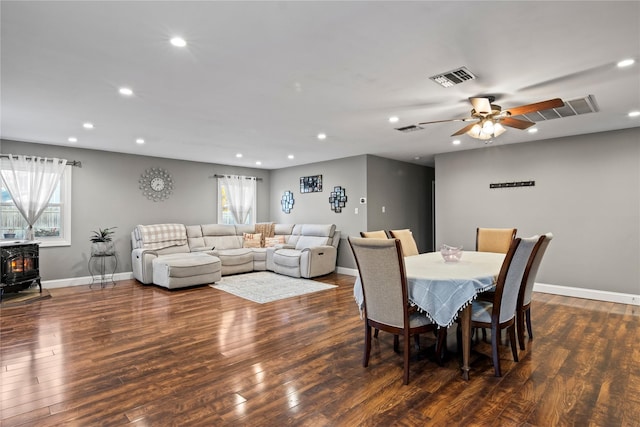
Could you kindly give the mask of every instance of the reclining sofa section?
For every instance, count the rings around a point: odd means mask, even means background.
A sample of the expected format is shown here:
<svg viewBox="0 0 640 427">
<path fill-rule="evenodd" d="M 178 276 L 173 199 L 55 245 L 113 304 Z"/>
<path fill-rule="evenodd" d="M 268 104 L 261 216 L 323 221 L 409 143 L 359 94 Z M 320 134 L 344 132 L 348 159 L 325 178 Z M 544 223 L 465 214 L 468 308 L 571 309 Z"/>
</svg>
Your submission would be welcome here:
<svg viewBox="0 0 640 427">
<path fill-rule="evenodd" d="M 212 283 L 220 280 L 221 276 L 263 270 L 267 270 L 288 276 L 310 278 L 328 274 L 335 270 L 340 233 L 333 224 L 274 224 L 271 228 L 274 238 L 262 239 L 266 247 L 249 245 L 245 239 L 247 235 L 254 234 L 256 228 L 252 225 L 233 225 L 211 224 L 185 226 L 181 224 L 137 225 L 132 232 L 132 266 L 134 278 L 144 284 L 154 284 L 170 288 L 175 288 Z"/>
</svg>

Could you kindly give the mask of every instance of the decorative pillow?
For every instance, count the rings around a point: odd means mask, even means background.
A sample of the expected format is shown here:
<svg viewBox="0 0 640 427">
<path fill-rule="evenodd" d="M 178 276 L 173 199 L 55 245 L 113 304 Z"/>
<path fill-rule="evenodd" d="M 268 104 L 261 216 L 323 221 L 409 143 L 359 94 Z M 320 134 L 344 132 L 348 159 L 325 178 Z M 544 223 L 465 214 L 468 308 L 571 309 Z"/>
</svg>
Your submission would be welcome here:
<svg viewBox="0 0 640 427">
<path fill-rule="evenodd" d="M 246 248 L 259 248 L 261 247 L 261 243 L 262 235 L 261 233 L 243 233 L 243 247 Z"/>
<path fill-rule="evenodd" d="M 279 244 L 285 244 L 285 236 L 281 235 L 273 237 L 266 237 L 265 240 L 265 246 L 263 247 L 273 247 Z"/>
<path fill-rule="evenodd" d="M 254 232 L 257 233 L 261 233 L 262 235 L 261 247 L 265 247 L 265 238 L 273 237 L 275 233 L 275 224 L 273 223 L 256 223 Z"/>
</svg>

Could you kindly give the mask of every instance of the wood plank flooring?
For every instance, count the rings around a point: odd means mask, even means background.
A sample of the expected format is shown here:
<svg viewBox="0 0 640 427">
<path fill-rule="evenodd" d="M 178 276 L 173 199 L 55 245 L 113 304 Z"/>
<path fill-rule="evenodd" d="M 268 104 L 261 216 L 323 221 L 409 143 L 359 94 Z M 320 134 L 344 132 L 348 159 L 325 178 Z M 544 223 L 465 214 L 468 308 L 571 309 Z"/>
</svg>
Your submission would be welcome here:
<svg viewBox="0 0 640 427">
<path fill-rule="evenodd" d="M 85 286 L 49 290 L 53 298 L 0 311 L 0 354 L 1 358 L 0 421 L 1 426 L 283 426 L 377 426 L 450 425 L 553 426 L 557 425 L 640 426 L 640 307 L 535 293 L 532 308 L 535 339 L 527 342 L 518 364 L 512 361 L 508 345 L 501 348 L 502 378 L 494 378 L 489 343 L 477 342 L 472 353 L 471 381 L 462 381 L 457 357 L 453 354 L 442 367 L 433 362 L 428 348 L 434 337 L 422 336 L 422 351 L 412 357 L 410 385 L 402 385 L 402 355 L 392 352 L 393 337 L 382 332 L 373 345 L 369 368 L 362 368 L 363 328 L 352 294 L 354 277 L 332 274 L 319 279 L 339 286 L 334 289 L 260 305 L 206 286 L 174 291 L 140 284 L 134 280 L 117 282 L 117 286 L 92 290 Z"/>
</svg>

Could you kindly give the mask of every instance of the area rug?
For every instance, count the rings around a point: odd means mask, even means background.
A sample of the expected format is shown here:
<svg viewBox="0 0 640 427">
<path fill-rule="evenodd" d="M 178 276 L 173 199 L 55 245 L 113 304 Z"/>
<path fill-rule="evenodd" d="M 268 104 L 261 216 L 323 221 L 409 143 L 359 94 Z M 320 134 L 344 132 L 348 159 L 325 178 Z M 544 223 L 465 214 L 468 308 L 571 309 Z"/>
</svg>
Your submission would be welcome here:
<svg viewBox="0 0 640 427">
<path fill-rule="evenodd" d="M 261 304 L 325 290 L 337 287 L 337 286 L 318 282 L 311 280 L 291 277 L 269 272 L 262 272 L 249 273 L 225 276 L 215 284 L 209 286 L 248 300 Z"/>
</svg>

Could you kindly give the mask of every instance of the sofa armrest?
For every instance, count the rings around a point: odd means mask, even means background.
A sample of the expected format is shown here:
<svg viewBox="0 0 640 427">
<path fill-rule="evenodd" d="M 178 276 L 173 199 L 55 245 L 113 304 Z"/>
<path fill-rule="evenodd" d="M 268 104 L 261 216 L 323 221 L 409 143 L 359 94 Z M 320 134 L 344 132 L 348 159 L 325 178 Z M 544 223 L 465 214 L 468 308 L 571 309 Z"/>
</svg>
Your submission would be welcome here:
<svg viewBox="0 0 640 427">
<path fill-rule="evenodd" d="M 132 250 L 131 256 L 132 258 L 132 269 L 134 278 L 144 284 L 148 284 L 153 283 L 152 261 L 159 256 L 157 251 L 148 249 L 138 248 Z"/>
<path fill-rule="evenodd" d="M 300 261 L 300 267 L 301 277 L 310 278 L 328 274 L 335 271 L 337 256 L 337 248 L 329 245 L 322 245 L 303 249 L 301 252 Z"/>
</svg>

